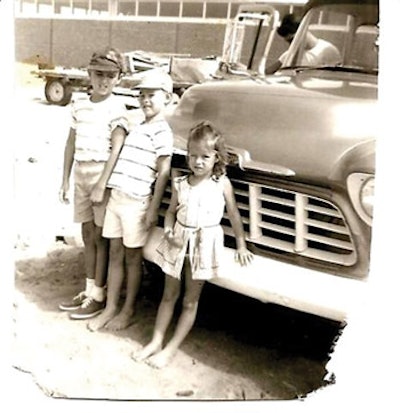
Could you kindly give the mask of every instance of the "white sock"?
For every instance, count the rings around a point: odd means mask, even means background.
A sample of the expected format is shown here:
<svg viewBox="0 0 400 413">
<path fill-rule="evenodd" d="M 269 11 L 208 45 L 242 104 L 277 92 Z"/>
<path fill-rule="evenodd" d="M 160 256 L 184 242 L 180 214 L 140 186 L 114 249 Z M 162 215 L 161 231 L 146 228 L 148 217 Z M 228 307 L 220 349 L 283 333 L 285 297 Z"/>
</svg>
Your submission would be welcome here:
<svg viewBox="0 0 400 413">
<path fill-rule="evenodd" d="M 90 295 L 91 291 L 95 285 L 95 280 L 90 278 L 86 278 L 86 284 L 85 295 L 88 296 Z"/>
<path fill-rule="evenodd" d="M 90 295 L 93 298 L 97 301 L 99 302 L 103 302 L 105 299 L 105 294 L 104 287 L 99 287 L 95 285 L 94 285 L 91 290 Z"/>
</svg>

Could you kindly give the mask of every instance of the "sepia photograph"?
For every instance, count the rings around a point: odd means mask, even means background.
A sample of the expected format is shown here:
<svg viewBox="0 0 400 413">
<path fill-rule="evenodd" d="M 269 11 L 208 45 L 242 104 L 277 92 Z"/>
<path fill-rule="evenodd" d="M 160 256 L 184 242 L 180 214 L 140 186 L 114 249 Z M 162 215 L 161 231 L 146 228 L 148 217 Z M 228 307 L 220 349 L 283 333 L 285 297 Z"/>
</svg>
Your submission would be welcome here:
<svg viewBox="0 0 400 413">
<path fill-rule="evenodd" d="M 1 48 L 4 62 L 3 126 L 5 167 L 4 258 L 5 373 L 10 388 L 7 397 L 18 405 L 37 406 L 44 411 L 125 409 L 191 411 L 262 411 L 272 408 L 288 411 L 394 406 L 396 389 L 398 285 L 397 234 L 395 180 L 398 82 L 391 24 L 400 11 L 400 1 L 369 0 L 1 0 Z"/>
</svg>

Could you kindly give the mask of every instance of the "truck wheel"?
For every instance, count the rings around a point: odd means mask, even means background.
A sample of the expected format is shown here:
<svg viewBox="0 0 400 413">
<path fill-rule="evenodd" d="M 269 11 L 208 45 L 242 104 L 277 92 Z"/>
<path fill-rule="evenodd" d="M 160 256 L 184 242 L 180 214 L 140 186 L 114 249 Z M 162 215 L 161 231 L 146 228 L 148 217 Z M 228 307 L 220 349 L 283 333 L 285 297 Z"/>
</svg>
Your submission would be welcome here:
<svg viewBox="0 0 400 413">
<path fill-rule="evenodd" d="M 67 105 L 70 101 L 72 96 L 72 91 L 71 87 L 66 80 L 62 79 L 50 79 L 46 81 L 45 90 L 45 95 L 48 102 L 58 105 L 63 106 Z"/>
</svg>

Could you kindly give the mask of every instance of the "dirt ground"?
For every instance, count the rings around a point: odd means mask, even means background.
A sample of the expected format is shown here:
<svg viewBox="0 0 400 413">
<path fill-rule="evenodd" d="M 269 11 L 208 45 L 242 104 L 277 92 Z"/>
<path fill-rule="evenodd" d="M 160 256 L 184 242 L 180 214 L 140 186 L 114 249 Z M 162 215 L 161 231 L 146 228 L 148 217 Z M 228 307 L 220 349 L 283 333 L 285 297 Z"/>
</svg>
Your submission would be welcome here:
<svg viewBox="0 0 400 413">
<path fill-rule="evenodd" d="M 51 119 L 53 113 L 61 109 L 52 107 L 43 101 L 43 82 L 30 75 L 31 65 L 18 65 L 17 70 L 21 111 L 25 111 L 28 121 L 24 124 L 15 149 L 15 182 L 17 219 L 15 246 L 15 287 L 13 364 L 17 369 L 32 373 L 32 379 L 48 396 L 78 399 L 146 400 L 289 400 L 305 397 L 325 385 L 327 345 L 323 345 L 321 354 L 305 350 L 300 352 L 298 347 L 307 342 L 307 331 L 301 331 L 300 321 L 284 315 L 284 324 L 279 326 L 273 320 L 282 315 L 277 310 L 210 285 L 206 287 L 201 301 L 198 319 L 195 327 L 170 366 L 161 370 L 156 370 L 144 363 L 136 363 L 130 358 L 131 353 L 150 339 L 164 279 L 155 271 L 146 271 L 137 304 L 137 314 L 134 324 L 120 332 L 99 331 L 95 333 L 87 330 L 87 321 L 71 321 L 65 312 L 58 311 L 58 303 L 70 297 L 84 287 L 83 252 L 81 246 L 69 245 L 54 237 L 59 214 L 55 198 L 61 164 L 64 137 L 51 140 L 52 124 L 43 127 L 43 119 Z M 292 330 L 293 336 L 282 335 L 283 329 Z M 334 338 L 333 330 L 328 330 L 328 342 Z"/>
<path fill-rule="evenodd" d="M 234 295 L 209 286 L 204 292 L 196 326 L 170 366 L 158 371 L 143 363 L 135 363 L 130 356 L 131 352 L 144 344 L 150 338 L 162 286 L 162 277 L 155 273 L 145 275 L 138 301 L 136 321 L 128 329 L 118 332 L 101 331 L 94 333 L 87 329 L 87 321 L 73 321 L 68 319 L 67 314 L 58 310 L 57 304 L 82 289 L 83 271 L 83 249 L 56 243 L 44 258 L 21 257 L 16 261 L 15 350 L 15 364 L 22 369 L 33 373 L 34 379 L 46 394 L 56 397 L 135 400 L 150 399 L 177 399 L 182 398 L 239 400 L 254 399 L 282 400 L 305 396 L 322 385 L 325 372 L 320 362 L 276 349 L 271 336 L 245 328 L 245 323 L 254 324 L 233 308 L 241 305 L 248 316 L 259 307 L 250 305 Z M 268 329 L 267 319 L 263 328 Z M 271 334 L 275 328 L 271 322 Z"/>
</svg>

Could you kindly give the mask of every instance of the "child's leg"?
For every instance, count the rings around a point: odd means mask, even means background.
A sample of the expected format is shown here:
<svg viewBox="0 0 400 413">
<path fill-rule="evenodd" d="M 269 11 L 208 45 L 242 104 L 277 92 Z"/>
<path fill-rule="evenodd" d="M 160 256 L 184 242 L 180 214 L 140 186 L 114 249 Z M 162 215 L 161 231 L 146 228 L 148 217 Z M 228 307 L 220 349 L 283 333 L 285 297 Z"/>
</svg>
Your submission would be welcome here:
<svg viewBox="0 0 400 413">
<path fill-rule="evenodd" d="M 179 347 L 193 326 L 197 313 L 199 299 L 204 285 L 204 281 L 198 280 L 193 280 L 189 264 L 186 261 L 185 266 L 185 282 L 186 284 L 182 307 L 182 311 L 172 338 L 167 344 L 163 350 L 153 356 L 149 360 L 149 364 L 154 367 L 161 368 L 167 365 L 172 359 L 176 353 Z"/>
<path fill-rule="evenodd" d="M 108 254 L 108 241 L 101 236 L 102 228 L 95 225 L 93 221 L 88 223 L 83 224 L 83 230 L 85 246 L 85 255 L 87 266 L 88 274 L 92 274 L 93 278 L 92 285 L 89 292 L 84 294 L 86 297 L 78 308 L 72 311 L 68 316 L 72 319 L 81 320 L 91 318 L 102 312 L 105 306 L 105 285 Z M 91 279 L 87 279 L 87 285 Z"/>
<path fill-rule="evenodd" d="M 94 285 L 91 290 L 90 295 L 92 298 L 98 302 L 104 302 L 106 297 L 105 296 L 105 286 L 107 278 L 107 270 L 109 254 L 109 240 L 102 237 L 102 228 L 94 224 L 94 241 L 96 249 L 95 254 L 95 272 Z"/>
<path fill-rule="evenodd" d="M 89 221 L 81 224 L 81 232 L 84 245 L 84 261 L 86 277 L 85 281 L 85 289 L 68 301 L 62 303 L 58 306 L 61 310 L 72 311 L 78 310 L 84 301 L 90 294 L 95 284 L 96 255 L 95 234 L 95 226 L 93 221 Z"/>
<path fill-rule="evenodd" d="M 82 238 L 84 245 L 84 259 L 85 265 L 86 277 L 90 279 L 95 279 L 96 257 L 95 231 L 95 226 L 94 221 L 82 223 L 81 228 Z"/>
<path fill-rule="evenodd" d="M 149 357 L 153 354 L 160 351 L 165 334 L 173 316 L 175 305 L 180 293 L 181 284 L 180 280 L 167 275 L 166 276 L 162 300 L 159 306 L 156 319 L 152 340 L 142 349 L 131 356 L 137 361 L 142 361 Z"/>
<path fill-rule="evenodd" d="M 114 317 L 107 325 L 107 329 L 114 330 L 120 330 L 127 327 L 131 324 L 135 308 L 135 302 L 140 285 L 142 276 L 142 247 L 138 248 L 125 248 L 125 265 L 127 276 L 126 298 L 125 299 L 124 304 L 119 314 Z"/>
<path fill-rule="evenodd" d="M 103 312 L 96 318 L 89 323 L 88 328 L 93 331 L 95 331 L 103 327 L 117 314 L 121 288 L 125 276 L 124 269 L 124 262 L 125 248 L 122 242 L 122 238 L 114 238 L 110 240 L 109 264 L 108 269 L 107 296 L 106 306 Z"/>
<path fill-rule="evenodd" d="M 96 248 L 96 255 L 95 278 L 95 285 L 98 287 L 104 287 L 106 283 L 107 279 L 107 275 L 109 254 L 109 240 L 102 236 L 102 229 L 104 228 L 95 225 L 94 235 Z"/>
</svg>

